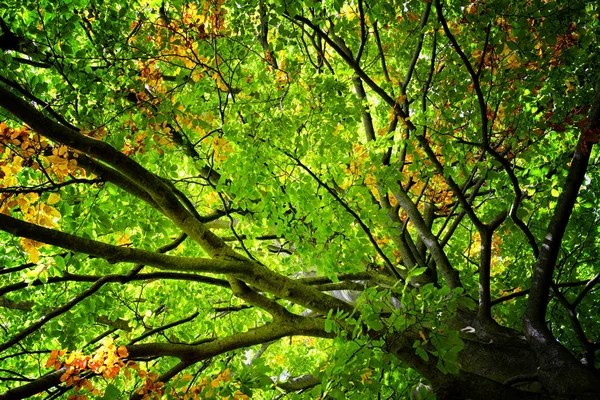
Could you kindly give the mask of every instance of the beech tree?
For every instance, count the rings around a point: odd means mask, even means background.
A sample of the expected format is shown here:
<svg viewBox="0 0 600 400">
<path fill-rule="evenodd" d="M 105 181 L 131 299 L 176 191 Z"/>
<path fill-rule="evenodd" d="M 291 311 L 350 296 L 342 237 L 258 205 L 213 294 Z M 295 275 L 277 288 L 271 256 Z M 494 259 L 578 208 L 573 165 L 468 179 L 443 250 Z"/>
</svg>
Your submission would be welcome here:
<svg viewBox="0 0 600 400">
<path fill-rule="evenodd" d="M 600 395 L 599 324 L 600 161 L 594 146 L 600 135 L 600 7 L 596 1 L 428 0 L 389 1 L 339 0 L 164 1 L 2 0 L 0 10 L 0 277 L 0 398 L 138 399 L 259 398 L 597 399 Z"/>
</svg>

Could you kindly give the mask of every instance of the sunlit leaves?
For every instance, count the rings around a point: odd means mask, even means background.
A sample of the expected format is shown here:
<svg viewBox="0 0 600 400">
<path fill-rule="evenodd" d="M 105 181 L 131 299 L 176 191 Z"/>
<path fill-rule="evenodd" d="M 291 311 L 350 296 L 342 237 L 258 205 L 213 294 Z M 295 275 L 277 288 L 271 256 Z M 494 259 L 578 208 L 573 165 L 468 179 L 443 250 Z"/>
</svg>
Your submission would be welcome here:
<svg viewBox="0 0 600 400">
<path fill-rule="evenodd" d="M 216 137 L 213 139 L 211 144 L 214 150 L 214 158 L 217 163 L 219 163 L 227 159 L 229 153 L 233 151 L 233 150 L 229 142 L 223 138 Z"/>
<path fill-rule="evenodd" d="M 53 367 L 56 371 L 61 368 L 65 368 L 65 372 L 60 376 L 60 381 L 69 386 L 75 386 L 76 391 L 84 390 L 95 396 L 101 394 L 100 390 L 96 389 L 92 383 L 88 378 L 82 377 L 82 373 L 88 370 L 100 375 L 107 379 L 114 379 L 117 375 L 126 365 L 121 359 L 126 358 L 128 355 L 126 348 L 122 346 L 116 347 L 110 339 L 104 341 L 101 347 L 92 355 L 85 355 L 80 351 L 72 351 L 67 354 L 67 350 L 53 350 L 50 355 L 46 364 L 46 368 Z M 127 364 L 127 367 L 131 367 L 135 364 Z"/>
<path fill-rule="evenodd" d="M 66 354 L 67 350 L 52 350 L 50 356 L 47 361 L 45 365 L 46 368 L 53 368 L 56 370 L 60 369 L 62 363 L 63 362 L 59 361 L 59 357 L 63 357 Z"/>
<path fill-rule="evenodd" d="M 128 392 L 147 397 L 269 398 L 274 387 L 271 378 L 312 373 L 321 383 L 302 394 L 307 398 L 398 397 L 407 394 L 417 376 L 387 353 L 385 340 L 405 339 L 409 356 L 446 375 L 459 372 L 458 354 L 463 344 L 446 322 L 460 309 L 468 313 L 476 306 L 482 242 L 476 225 L 464 213 L 463 195 L 484 224 L 519 201 L 517 215 L 540 241 L 564 182 L 574 145 L 580 140 L 597 143 L 597 132 L 586 129 L 591 82 L 597 81 L 597 6 L 587 2 L 442 2 L 449 27 L 476 75 L 470 74 L 432 12 L 422 30 L 418 27 L 428 2 L 361 2 L 328 1 L 318 2 L 100 2 L 93 5 L 42 1 L 32 9 L 15 3 L 0 12 L 13 31 L 26 35 L 22 49 L 2 53 L 2 85 L 63 126 L 116 148 L 118 163 L 106 147 L 89 158 L 66 143 L 52 143 L 16 120 L 0 121 L 0 212 L 33 224 L 129 249 L 153 251 L 181 235 L 180 227 L 162 213 L 181 200 L 181 211 L 212 220 L 205 226 L 241 254 L 284 276 L 301 279 L 312 274 L 336 284 L 368 285 L 356 302 L 355 314 L 325 313 L 319 335 L 337 335 L 333 341 L 296 335 L 265 346 L 241 350 L 232 347 L 190 367 L 164 384 L 157 378 L 175 366 L 172 358 L 156 358 L 151 365 L 129 363 L 127 349 L 107 342 L 94 350 L 95 338 L 110 330 L 119 344 L 134 341 L 209 344 L 272 321 L 272 314 L 234 296 L 228 288 L 197 281 L 200 275 L 136 279 L 157 272 L 150 265 L 130 274 L 131 264 L 60 250 L 33 240 L 1 234 L 7 245 L 0 250 L 7 285 L 27 285 L 6 294 L 7 316 L 2 322 L 7 337 L 87 290 L 96 280 L 108 275 L 114 280 L 66 314 L 52 319 L 23 345 L 35 353 L 68 347 L 82 351 L 52 351 L 46 362 L 28 355 L 7 363 L 24 376 L 39 376 L 38 365 L 65 370 L 61 381 L 78 388 L 77 399 L 90 394 L 110 400 Z M 490 273 L 492 298 L 516 296 L 493 307 L 494 320 L 517 330 L 531 280 L 532 250 L 518 224 L 508 218 L 492 237 Z M 574 209 L 573 225 L 565 236 L 557 284 L 593 278 L 598 236 L 596 159 Z M 464 286 L 452 292 L 440 275 L 430 247 L 437 239 Z M 397 201 L 402 190 L 415 205 L 432 235 L 425 238 Z M 252 280 L 247 286 L 296 314 L 309 308 L 263 290 L 264 281 Z M 207 257 L 190 236 L 168 255 Z M 146 177 L 122 171 L 124 155 L 149 171 Z M 594 331 L 594 301 L 581 303 L 587 331 Z M 173 192 L 168 202 L 148 184 L 156 176 Z M 399 284 L 386 274 L 383 253 L 405 277 Z M 342 280 L 344 273 L 374 273 L 380 281 Z M 554 331 L 565 326 L 565 315 L 549 315 Z M 332 41 L 328 41 L 294 16 L 306 17 Z M 176 324 L 198 310 L 202 317 Z M 334 44 L 352 54 L 344 59 Z M 575 342 L 570 333 L 561 333 L 567 342 Z M 392 105 L 376 91 L 384 90 Z M 515 180 L 523 194 L 516 197 Z M 421 52 L 413 54 L 422 37 Z M 397 117 L 400 108 L 409 118 Z"/>
<path fill-rule="evenodd" d="M 160 396 L 164 394 L 164 384 L 158 381 L 158 375 L 140 368 L 138 364 L 132 361 L 126 361 L 129 354 L 125 346 L 116 346 L 110 338 L 103 341 L 102 345 L 92 355 L 87 355 L 78 350 L 67 352 L 67 350 L 53 350 L 50 355 L 45 365 L 46 368 L 65 369 L 64 373 L 60 376 L 60 381 L 69 386 L 74 386 L 76 392 L 83 391 L 95 396 L 101 395 L 102 391 L 94 386 L 89 376 L 88 371 L 100 376 L 109 381 L 113 381 L 122 371 L 127 379 L 131 379 L 134 372 L 143 381 L 142 386 L 135 390 L 138 394 L 148 396 Z M 114 392 L 116 388 L 113 384 L 108 384 L 105 389 L 104 398 Z M 86 398 L 85 395 L 76 394 L 77 398 Z"/>
</svg>

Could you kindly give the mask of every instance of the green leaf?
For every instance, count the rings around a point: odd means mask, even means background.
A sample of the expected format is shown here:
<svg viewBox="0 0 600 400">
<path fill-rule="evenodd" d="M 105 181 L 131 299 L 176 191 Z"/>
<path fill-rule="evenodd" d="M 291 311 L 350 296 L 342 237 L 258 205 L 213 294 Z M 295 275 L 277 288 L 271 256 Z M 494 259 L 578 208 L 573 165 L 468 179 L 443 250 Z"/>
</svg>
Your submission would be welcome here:
<svg viewBox="0 0 600 400">
<path fill-rule="evenodd" d="M 104 400 L 110 400 L 118 398 L 120 396 L 120 392 L 118 388 L 114 385 L 109 383 L 106 387 L 104 394 L 102 398 Z"/>
<path fill-rule="evenodd" d="M 325 327 L 324 325 L 325 332 L 329 333 L 334 332 L 336 328 L 335 326 L 335 322 L 329 319 L 326 319 L 325 322 Z"/>
<path fill-rule="evenodd" d="M 409 271 L 407 280 L 408 279 L 418 276 L 422 274 L 427 271 L 427 267 L 418 267 Z"/>
<path fill-rule="evenodd" d="M 430 361 L 429 360 L 429 356 L 427 352 L 420 346 L 415 349 L 416 354 L 420 357 L 426 362 Z"/>
</svg>

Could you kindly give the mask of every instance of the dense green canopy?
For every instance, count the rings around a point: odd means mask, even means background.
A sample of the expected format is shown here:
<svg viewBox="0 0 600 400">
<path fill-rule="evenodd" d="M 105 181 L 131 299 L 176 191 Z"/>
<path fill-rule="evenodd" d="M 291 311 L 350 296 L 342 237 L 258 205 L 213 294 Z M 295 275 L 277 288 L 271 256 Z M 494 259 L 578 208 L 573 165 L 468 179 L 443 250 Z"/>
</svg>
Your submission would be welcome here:
<svg viewBox="0 0 600 400">
<path fill-rule="evenodd" d="M 600 160 L 595 147 L 600 135 L 600 7 L 596 1 L 510 0 L 306 1 L 0 0 L 0 315 L 0 399 L 49 398 L 400 399 L 595 399 L 600 396 L 599 321 Z"/>
</svg>

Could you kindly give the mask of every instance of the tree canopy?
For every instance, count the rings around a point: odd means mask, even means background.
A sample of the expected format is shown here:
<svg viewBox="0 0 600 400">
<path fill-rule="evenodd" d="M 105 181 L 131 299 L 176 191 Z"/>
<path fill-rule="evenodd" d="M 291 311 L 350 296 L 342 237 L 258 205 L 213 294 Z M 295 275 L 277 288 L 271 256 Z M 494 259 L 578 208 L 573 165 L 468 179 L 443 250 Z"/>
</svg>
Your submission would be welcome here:
<svg viewBox="0 0 600 400">
<path fill-rule="evenodd" d="M 595 1 L 512 0 L 302 1 L 293 0 L 205 1 L 169 0 L 0 0 L 0 379 L 0 398 L 139 399 L 283 399 L 431 398 L 446 399 L 598 399 L 600 324 L 600 253 L 600 160 L 595 147 L 600 135 L 600 5 Z"/>
</svg>

